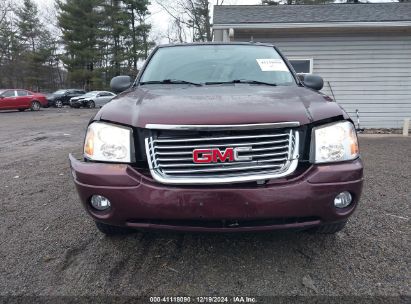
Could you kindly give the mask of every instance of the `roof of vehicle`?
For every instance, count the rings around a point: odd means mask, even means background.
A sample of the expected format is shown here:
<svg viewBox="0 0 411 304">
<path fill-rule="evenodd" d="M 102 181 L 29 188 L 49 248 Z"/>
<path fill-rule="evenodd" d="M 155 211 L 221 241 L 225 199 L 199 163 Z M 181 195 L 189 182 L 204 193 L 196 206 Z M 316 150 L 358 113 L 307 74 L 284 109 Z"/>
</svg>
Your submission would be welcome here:
<svg viewBox="0 0 411 304">
<path fill-rule="evenodd" d="M 30 91 L 30 90 L 18 88 L 3 88 L 5 89 L 0 89 L 0 91 L 13 90 L 21 90 Z"/>
<path fill-rule="evenodd" d="M 85 90 L 81 89 L 72 88 L 70 89 L 59 89 L 56 91 L 69 91 L 69 90 L 84 91 L 85 93 Z"/>
<path fill-rule="evenodd" d="M 94 90 L 92 91 L 86 92 L 86 94 L 95 94 L 104 93 L 108 93 L 115 94 L 109 91 L 100 91 Z"/>
<path fill-rule="evenodd" d="M 373 22 L 406 21 L 411 21 L 411 3 L 374 3 L 352 4 L 343 4 L 338 4 L 297 5 L 230 5 L 215 6 L 213 19 L 214 25 L 219 24 L 236 24 L 259 23 L 290 23 L 345 22 Z"/>
<path fill-rule="evenodd" d="M 213 41 L 211 42 L 198 42 L 184 43 L 180 43 L 166 44 L 158 45 L 158 48 L 168 47 L 183 46 L 192 46 L 211 45 L 241 45 L 260 46 L 265 46 L 274 47 L 274 45 L 270 43 L 252 42 L 223 42 Z"/>
</svg>

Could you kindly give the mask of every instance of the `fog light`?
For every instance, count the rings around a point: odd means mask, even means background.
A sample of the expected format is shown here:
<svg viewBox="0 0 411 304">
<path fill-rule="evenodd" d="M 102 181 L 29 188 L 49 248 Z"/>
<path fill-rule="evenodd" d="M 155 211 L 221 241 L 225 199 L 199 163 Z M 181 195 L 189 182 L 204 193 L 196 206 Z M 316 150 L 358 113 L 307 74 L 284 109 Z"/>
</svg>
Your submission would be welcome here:
<svg viewBox="0 0 411 304">
<path fill-rule="evenodd" d="M 109 208 L 110 208 L 111 204 L 109 200 L 106 197 L 98 195 L 93 195 L 90 201 L 92 206 L 96 209 L 101 211 L 106 210 Z"/>
<path fill-rule="evenodd" d="M 350 205 L 352 201 L 352 195 L 347 191 L 345 191 L 340 193 L 335 197 L 334 202 L 335 207 L 340 208 L 344 208 Z"/>
</svg>

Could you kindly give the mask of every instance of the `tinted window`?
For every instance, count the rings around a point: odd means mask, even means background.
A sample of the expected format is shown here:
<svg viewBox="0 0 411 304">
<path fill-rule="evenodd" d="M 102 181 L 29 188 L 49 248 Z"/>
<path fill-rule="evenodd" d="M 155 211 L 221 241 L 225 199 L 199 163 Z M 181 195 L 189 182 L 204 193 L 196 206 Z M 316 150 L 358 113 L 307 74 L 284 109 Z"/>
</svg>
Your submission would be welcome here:
<svg viewBox="0 0 411 304">
<path fill-rule="evenodd" d="M 212 82 L 228 82 L 234 80 L 252 80 L 287 85 L 295 84 L 295 80 L 282 59 L 273 47 L 265 46 L 243 45 L 198 45 L 194 46 L 180 46 L 159 48 L 151 59 L 141 78 L 140 82 L 155 81 L 161 81 L 166 79 L 190 81 L 199 83 Z"/>
<path fill-rule="evenodd" d="M 15 91 L 11 90 L 9 90 L 5 92 L 2 94 L 2 96 L 7 97 L 14 97 L 15 95 Z"/>
<path fill-rule="evenodd" d="M 17 92 L 17 96 L 27 96 L 28 94 L 28 92 L 24 90 L 18 90 Z"/>
<path fill-rule="evenodd" d="M 57 91 L 56 91 L 52 94 L 57 95 L 64 95 L 66 92 L 66 90 L 59 90 Z"/>
</svg>

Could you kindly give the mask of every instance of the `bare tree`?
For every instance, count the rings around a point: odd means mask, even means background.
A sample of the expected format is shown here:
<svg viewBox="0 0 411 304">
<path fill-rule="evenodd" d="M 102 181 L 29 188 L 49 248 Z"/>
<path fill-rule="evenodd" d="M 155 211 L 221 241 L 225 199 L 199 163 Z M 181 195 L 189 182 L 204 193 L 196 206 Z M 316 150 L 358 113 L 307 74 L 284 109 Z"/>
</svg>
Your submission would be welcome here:
<svg viewBox="0 0 411 304">
<path fill-rule="evenodd" d="M 0 29 L 3 28 L 6 21 L 6 18 L 10 11 L 11 11 L 12 5 L 12 1 L 10 0 L 2 0 L 4 1 L 0 2 Z"/>
<path fill-rule="evenodd" d="M 169 43 L 175 43 L 177 42 L 182 43 L 186 41 L 187 41 L 187 34 L 185 30 L 184 26 L 181 21 L 181 19 L 174 19 L 169 25 L 166 33 L 166 37 Z"/>
<path fill-rule="evenodd" d="M 211 12 L 213 5 L 223 5 L 225 0 L 178 0 L 172 1 L 156 0 L 157 4 L 164 9 L 173 21 L 174 25 L 170 26 L 167 36 L 170 36 L 171 33 L 173 37 L 178 37 L 180 41 L 186 40 L 186 38 L 191 36 L 193 41 L 212 41 L 212 35 Z"/>
</svg>

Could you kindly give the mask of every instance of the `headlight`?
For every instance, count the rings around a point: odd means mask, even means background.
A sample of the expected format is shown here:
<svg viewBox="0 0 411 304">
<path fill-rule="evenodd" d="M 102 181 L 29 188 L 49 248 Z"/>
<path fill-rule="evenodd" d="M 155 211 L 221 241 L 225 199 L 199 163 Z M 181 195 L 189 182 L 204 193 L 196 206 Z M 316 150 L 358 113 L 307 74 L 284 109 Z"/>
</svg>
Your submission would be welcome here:
<svg viewBox="0 0 411 304">
<path fill-rule="evenodd" d="M 132 130 L 129 128 L 105 123 L 95 122 L 90 124 L 88 128 L 84 145 L 84 156 L 89 159 L 95 161 L 118 162 L 128 163 L 133 161 L 132 151 L 133 147 Z"/>
<path fill-rule="evenodd" d="M 311 146 L 311 162 L 318 163 L 338 162 L 342 161 L 353 160 L 359 156 L 358 140 L 354 126 L 351 122 L 345 121 L 343 122 L 339 122 L 313 128 Z"/>
</svg>

